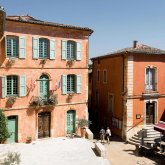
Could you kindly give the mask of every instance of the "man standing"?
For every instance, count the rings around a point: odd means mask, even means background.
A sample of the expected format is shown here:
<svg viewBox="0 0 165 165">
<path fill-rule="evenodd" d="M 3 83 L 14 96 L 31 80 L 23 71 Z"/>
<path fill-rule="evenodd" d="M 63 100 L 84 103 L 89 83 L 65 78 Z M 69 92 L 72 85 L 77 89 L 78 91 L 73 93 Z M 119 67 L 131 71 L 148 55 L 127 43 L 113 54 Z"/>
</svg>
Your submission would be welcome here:
<svg viewBox="0 0 165 165">
<path fill-rule="evenodd" d="M 108 143 L 109 145 L 110 141 L 111 132 L 108 126 L 106 132 L 107 143 Z"/>
<path fill-rule="evenodd" d="M 102 128 L 100 131 L 100 135 L 101 143 L 104 143 L 105 131 L 103 127 Z"/>
</svg>

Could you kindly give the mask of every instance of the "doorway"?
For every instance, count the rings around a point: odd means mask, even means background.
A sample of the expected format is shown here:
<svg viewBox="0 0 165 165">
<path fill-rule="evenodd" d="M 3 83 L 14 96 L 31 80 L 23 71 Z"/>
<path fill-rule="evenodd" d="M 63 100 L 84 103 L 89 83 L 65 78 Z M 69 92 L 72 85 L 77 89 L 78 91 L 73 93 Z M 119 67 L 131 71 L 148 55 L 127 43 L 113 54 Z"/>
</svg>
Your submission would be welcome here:
<svg viewBox="0 0 165 165">
<path fill-rule="evenodd" d="M 7 118 L 8 124 L 8 129 L 10 136 L 7 140 L 8 143 L 14 143 L 18 141 L 18 117 L 16 116 L 10 116 Z"/>
<path fill-rule="evenodd" d="M 67 132 L 68 134 L 75 133 L 75 111 L 73 110 L 69 110 L 67 113 Z"/>
<path fill-rule="evenodd" d="M 38 114 L 38 138 L 43 138 L 50 137 L 50 115 L 51 117 L 50 112 L 42 112 Z"/>
<path fill-rule="evenodd" d="M 146 124 L 155 124 L 155 103 L 154 102 L 152 103 L 146 103 Z"/>
</svg>

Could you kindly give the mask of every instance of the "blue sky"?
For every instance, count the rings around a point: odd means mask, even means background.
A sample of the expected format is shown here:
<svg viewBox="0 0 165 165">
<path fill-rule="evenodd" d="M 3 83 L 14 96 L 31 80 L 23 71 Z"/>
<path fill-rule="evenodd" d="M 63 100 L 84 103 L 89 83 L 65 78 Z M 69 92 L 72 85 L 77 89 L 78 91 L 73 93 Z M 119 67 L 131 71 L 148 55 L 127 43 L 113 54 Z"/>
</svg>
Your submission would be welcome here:
<svg viewBox="0 0 165 165">
<path fill-rule="evenodd" d="M 83 26 L 88 27 L 94 30 L 94 33 L 90 36 L 89 43 L 90 48 L 89 49 L 90 58 L 101 55 L 126 47 L 132 46 L 133 40 L 138 40 L 138 42 L 162 49 L 165 49 L 165 0 L 0 0 L 0 5 L 4 7 L 8 15 L 17 15 L 28 14 L 32 16 L 41 20 L 74 25 L 79 26 Z"/>
</svg>

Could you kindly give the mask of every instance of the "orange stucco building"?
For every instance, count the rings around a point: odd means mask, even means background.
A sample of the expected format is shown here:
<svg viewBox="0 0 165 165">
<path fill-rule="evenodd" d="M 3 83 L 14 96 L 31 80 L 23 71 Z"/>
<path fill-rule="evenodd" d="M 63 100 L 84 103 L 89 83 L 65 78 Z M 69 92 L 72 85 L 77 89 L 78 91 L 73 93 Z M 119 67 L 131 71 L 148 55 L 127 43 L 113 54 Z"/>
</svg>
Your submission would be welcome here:
<svg viewBox="0 0 165 165">
<path fill-rule="evenodd" d="M 77 131 L 76 119 L 88 118 L 88 109 L 87 105 L 88 95 L 88 39 L 93 31 L 86 27 L 82 27 L 46 22 L 34 18 L 30 16 L 6 16 L 5 12 L 1 7 L 0 14 L 0 32 L 0 92 L 1 96 L 0 101 L 0 109 L 2 109 L 8 119 L 8 123 L 9 131 L 12 132 L 12 136 L 8 140 L 8 142 L 25 142 L 27 137 L 31 136 L 33 140 L 40 138 L 65 136 L 69 133 L 73 133 Z"/>
<path fill-rule="evenodd" d="M 164 73 L 165 67 L 165 51 L 151 47 L 146 45 L 139 44 L 135 40 L 132 47 L 123 49 L 110 54 L 92 58 L 93 64 L 93 72 L 92 77 L 93 81 L 92 88 L 92 107 L 90 113 L 93 114 L 93 118 L 95 122 L 99 126 L 110 126 L 113 133 L 118 135 L 127 140 L 136 132 L 146 125 L 151 125 L 157 123 L 162 117 L 164 112 L 165 106 L 165 77 Z"/>
</svg>

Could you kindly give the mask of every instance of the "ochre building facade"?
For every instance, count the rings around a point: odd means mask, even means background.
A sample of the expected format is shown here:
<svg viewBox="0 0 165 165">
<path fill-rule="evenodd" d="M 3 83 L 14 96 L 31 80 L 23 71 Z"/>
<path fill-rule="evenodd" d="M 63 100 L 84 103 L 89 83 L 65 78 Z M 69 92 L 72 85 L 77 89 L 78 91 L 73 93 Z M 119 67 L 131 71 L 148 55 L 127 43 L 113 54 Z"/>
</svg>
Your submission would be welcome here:
<svg viewBox="0 0 165 165">
<path fill-rule="evenodd" d="M 135 41 L 132 47 L 123 49 L 110 54 L 92 58 L 93 64 L 93 76 L 92 93 L 92 107 L 90 113 L 93 114 L 93 118 L 95 122 L 99 126 L 110 126 L 112 130 L 113 134 L 116 134 L 127 140 L 142 128 L 143 128 L 147 125 L 152 125 L 156 123 L 162 119 L 165 110 L 165 87 L 164 83 L 165 79 L 164 71 L 165 67 L 165 51 L 158 49 L 145 45 L 139 44 Z"/>
<path fill-rule="evenodd" d="M 0 101 L 0 109 L 2 109 L 8 120 L 8 125 L 11 136 L 8 140 L 8 142 L 25 142 L 29 135 L 34 140 L 49 137 L 56 137 L 65 136 L 71 133 L 76 133 L 80 134 L 75 121 L 82 118 L 88 119 L 88 109 L 87 105 L 88 95 L 88 39 L 93 31 L 89 28 L 46 22 L 38 20 L 30 16 L 11 16 L 7 17 L 3 9 L 1 11 L 1 29 L 0 52 L 0 92 L 1 96 Z"/>
</svg>

